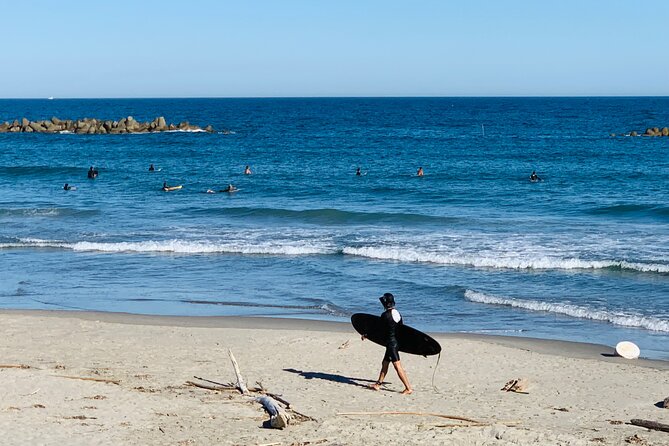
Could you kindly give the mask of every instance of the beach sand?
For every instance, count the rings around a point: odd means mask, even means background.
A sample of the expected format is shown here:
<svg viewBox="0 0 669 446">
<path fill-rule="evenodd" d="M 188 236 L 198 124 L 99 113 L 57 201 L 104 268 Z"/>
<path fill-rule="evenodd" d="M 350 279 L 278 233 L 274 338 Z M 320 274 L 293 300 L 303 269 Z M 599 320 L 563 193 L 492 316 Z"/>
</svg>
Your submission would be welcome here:
<svg viewBox="0 0 669 446">
<path fill-rule="evenodd" d="M 28 311 L 4 311 L 0 313 L 3 328 L 0 343 L 0 377 L 3 386 L 0 404 L 0 445 L 48 444 L 73 445 L 107 444 L 126 445 L 364 445 L 387 444 L 493 445 L 569 445 L 620 444 L 669 445 L 669 432 L 651 431 L 627 424 L 633 417 L 669 423 L 669 411 L 656 404 L 669 395 L 669 362 L 640 360 L 630 361 L 610 356 L 612 348 L 586 344 L 456 334 L 436 335 L 444 350 L 432 384 L 437 357 L 401 356 L 415 393 L 401 396 L 402 386 L 392 367 L 381 392 L 366 389 L 377 377 L 384 348 L 367 341 L 362 342 L 349 324 L 282 319 L 209 317 L 195 318 L 140 316 L 123 314 Z M 250 388 L 260 382 L 268 391 L 283 395 L 293 409 L 316 420 L 296 423 L 283 430 L 262 427 L 269 417 L 257 402 L 236 392 L 207 390 L 185 384 L 196 376 L 226 383 L 236 381 L 227 349 L 231 349 Z M 387 411 L 430 413 L 464 417 L 480 421 L 484 426 L 429 415 L 385 414 L 344 415 L 340 413 Z M 524 377 L 529 384 L 526 394 L 500 391 L 507 381 Z M 73 378 L 111 379 L 119 384 Z M 30 368 L 5 367 L 22 364 Z"/>
</svg>

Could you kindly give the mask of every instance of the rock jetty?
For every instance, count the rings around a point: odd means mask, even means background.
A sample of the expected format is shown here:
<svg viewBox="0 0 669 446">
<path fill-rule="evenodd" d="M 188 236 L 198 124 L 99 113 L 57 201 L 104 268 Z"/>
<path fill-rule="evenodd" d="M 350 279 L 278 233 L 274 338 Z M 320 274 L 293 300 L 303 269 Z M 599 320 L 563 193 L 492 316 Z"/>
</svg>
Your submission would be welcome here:
<svg viewBox="0 0 669 446">
<path fill-rule="evenodd" d="M 184 131 L 213 133 L 214 129 L 209 125 L 203 128 L 193 125 L 186 121 L 177 124 L 167 123 L 164 117 L 158 117 L 149 122 L 138 122 L 131 115 L 118 121 L 91 119 L 87 118 L 76 120 L 62 120 L 55 117 L 48 120 L 31 121 L 25 118 L 11 122 L 0 123 L 0 133 L 64 133 L 87 134 L 114 134 L 137 133 L 152 133 L 170 131 Z"/>
<path fill-rule="evenodd" d="M 631 131 L 620 136 L 632 136 L 634 137 L 639 136 L 662 137 L 664 136 L 669 137 L 669 127 L 664 127 L 660 129 L 658 126 L 653 128 L 647 128 L 645 132 L 641 135 L 636 131 Z M 610 135 L 613 137 L 617 136 L 614 132 Z"/>
</svg>

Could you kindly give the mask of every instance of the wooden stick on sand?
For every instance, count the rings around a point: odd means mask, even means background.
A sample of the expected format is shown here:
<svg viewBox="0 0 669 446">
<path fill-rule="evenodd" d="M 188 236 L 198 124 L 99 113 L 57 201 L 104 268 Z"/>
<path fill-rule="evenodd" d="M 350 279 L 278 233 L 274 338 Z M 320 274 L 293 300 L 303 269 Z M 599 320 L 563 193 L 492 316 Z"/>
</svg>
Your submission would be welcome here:
<svg viewBox="0 0 669 446">
<path fill-rule="evenodd" d="M 669 432 L 669 424 L 665 424 L 648 420 L 638 419 L 632 419 L 630 424 L 654 430 L 664 431 L 665 432 Z"/>
<path fill-rule="evenodd" d="M 243 378 L 240 371 L 238 364 L 231 349 L 229 349 L 229 355 L 236 375 L 237 381 L 237 386 L 242 394 L 248 394 L 249 392 L 248 388 L 247 388 Z"/>
<path fill-rule="evenodd" d="M 120 381 L 118 380 L 105 379 L 101 378 L 81 377 L 71 376 L 59 375 L 55 375 L 63 378 L 72 379 L 90 381 L 98 382 L 107 383 L 118 385 L 120 385 Z"/>
<path fill-rule="evenodd" d="M 367 415 L 371 416 L 382 415 L 404 415 L 427 416 L 431 416 L 462 421 L 478 424 L 486 424 L 483 422 L 463 417 L 435 413 L 423 412 L 415 412 L 393 411 L 379 411 L 377 412 L 345 412 L 337 413 L 337 415 L 346 415 L 350 416 Z"/>
</svg>

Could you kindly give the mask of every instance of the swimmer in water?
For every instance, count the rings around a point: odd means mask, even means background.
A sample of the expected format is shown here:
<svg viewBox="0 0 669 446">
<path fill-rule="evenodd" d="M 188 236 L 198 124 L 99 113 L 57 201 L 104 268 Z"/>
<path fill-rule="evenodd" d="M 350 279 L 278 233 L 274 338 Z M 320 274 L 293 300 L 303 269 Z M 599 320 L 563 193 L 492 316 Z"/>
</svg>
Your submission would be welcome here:
<svg viewBox="0 0 669 446">
<path fill-rule="evenodd" d="M 540 177 L 539 178 L 535 171 L 532 171 L 532 174 L 530 176 L 530 181 L 534 182 L 541 181 L 542 181 Z"/>
<path fill-rule="evenodd" d="M 417 171 L 417 176 L 420 177 L 424 176 L 424 172 L 422 167 L 419 167 Z"/>
<path fill-rule="evenodd" d="M 244 174 L 247 175 L 251 175 L 252 173 L 252 172 L 249 165 L 246 165 L 245 167 Z"/>
</svg>

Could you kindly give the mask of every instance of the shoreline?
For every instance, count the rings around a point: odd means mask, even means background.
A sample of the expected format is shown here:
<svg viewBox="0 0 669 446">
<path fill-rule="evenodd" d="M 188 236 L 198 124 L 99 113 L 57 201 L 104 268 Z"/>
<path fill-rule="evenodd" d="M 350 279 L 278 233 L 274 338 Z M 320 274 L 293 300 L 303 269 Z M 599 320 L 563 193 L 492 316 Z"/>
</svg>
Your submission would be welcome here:
<svg viewBox="0 0 669 446">
<path fill-rule="evenodd" d="M 357 336 L 350 323 L 344 322 L 287 317 L 257 316 L 179 316 L 151 315 L 117 312 L 108 312 L 73 310 L 47 310 L 1 309 L 0 314 L 63 318 L 128 325 L 194 328 L 236 329 L 249 330 L 276 330 L 341 333 Z M 616 355 L 614 346 L 582 342 L 516 336 L 455 332 L 439 332 L 429 331 L 428 333 L 443 344 L 456 340 L 478 341 L 510 348 L 529 351 L 536 353 L 578 359 L 592 359 L 610 363 L 629 364 L 661 370 L 669 370 L 669 360 L 643 358 L 643 350 L 640 359 L 628 360 Z"/>
<path fill-rule="evenodd" d="M 629 424 L 633 418 L 669 423 L 669 411 L 659 405 L 666 396 L 669 363 L 606 357 L 601 345 L 453 333 L 434 334 L 444 349 L 440 358 L 402 354 L 402 362 L 414 390 L 411 395 L 401 395 L 402 385 L 392 369 L 379 392 L 369 388 L 378 375 L 384 348 L 361 339 L 347 323 L 276 318 L 148 316 L 127 314 L 36 310 L 1 310 L 3 335 L 0 340 L 0 371 L 4 392 L 0 408 L 0 430 L 6 433 L 3 445 L 39 444 L 197 445 L 385 445 L 392 443 L 495 446 L 518 445 L 616 445 L 631 441 L 649 446 L 666 445 L 666 433 L 646 430 Z M 192 385 L 199 377 L 221 383 L 237 382 L 228 352 L 233 351 L 248 388 L 260 386 L 290 402 L 291 409 L 309 418 L 298 418 L 283 430 L 266 428 L 268 416 L 256 399 L 258 392 L 247 397 L 234 390 L 211 390 Z M 501 391 L 507 382 L 521 379 L 526 385 L 523 393 Z"/>
</svg>

